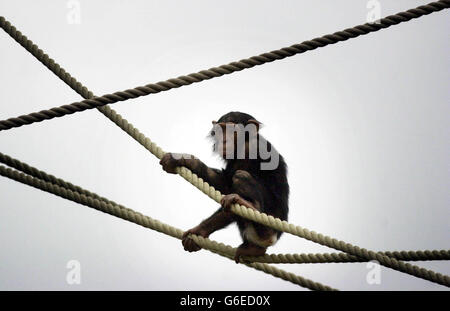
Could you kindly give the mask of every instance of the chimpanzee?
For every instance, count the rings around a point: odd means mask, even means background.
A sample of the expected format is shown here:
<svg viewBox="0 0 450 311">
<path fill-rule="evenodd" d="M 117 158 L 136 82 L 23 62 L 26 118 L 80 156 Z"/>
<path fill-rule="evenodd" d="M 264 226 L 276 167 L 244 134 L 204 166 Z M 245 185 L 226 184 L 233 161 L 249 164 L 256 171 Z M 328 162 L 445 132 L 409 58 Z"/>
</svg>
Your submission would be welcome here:
<svg viewBox="0 0 450 311">
<path fill-rule="evenodd" d="M 226 163 L 225 169 L 218 169 L 210 168 L 192 155 L 167 153 L 163 157 L 160 162 L 164 170 L 169 173 L 175 173 L 176 166 L 185 166 L 224 195 L 221 201 L 221 207 L 213 214 L 198 225 L 183 234 L 182 241 L 185 250 L 191 252 L 200 250 L 199 246 L 190 238 L 188 234 L 195 234 L 206 238 L 212 233 L 236 221 L 242 238 L 243 242 L 237 249 L 235 256 L 235 262 L 240 262 L 240 256 L 260 256 L 265 254 L 267 247 L 274 245 L 281 236 L 282 232 L 248 220 L 234 214 L 230 210 L 232 205 L 236 203 L 287 221 L 289 189 L 287 177 L 287 166 L 283 158 L 267 140 L 259 132 L 262 124 L 249 114 L 238 112 L 229 112 L 221 117 L 217 122 L 213 121 L 213 128 L 209 134 L 214 143 L 213 151 L 219 154 Z"/>
</svg>

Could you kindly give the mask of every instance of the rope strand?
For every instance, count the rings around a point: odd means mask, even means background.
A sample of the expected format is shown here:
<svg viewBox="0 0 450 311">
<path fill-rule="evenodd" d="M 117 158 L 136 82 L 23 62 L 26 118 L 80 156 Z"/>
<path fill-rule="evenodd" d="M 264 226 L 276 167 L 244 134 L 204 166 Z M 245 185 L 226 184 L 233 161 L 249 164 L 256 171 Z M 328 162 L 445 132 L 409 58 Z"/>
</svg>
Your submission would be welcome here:
<svg viewBox="0 0 450 311">
<path fill-rule="evenodd" d="M 360 25 L 297 44 L 245 59 L 194 73 L 142 86 L 97 97 L 89 97 L 82 101 L 20 116 L 0 121 L 0 131 L 47 120 L 106 105 L 139 97 L 162 92 L 222 76 L 299 54 L 322 47 L 364 35 L 424 16 L 450 7 L 450 0 L 441 0 L 383 18 L 374 23 L 368 23 Z M 0 27 L 24 47 L 29 50 L 37 57 L 41 56 L 45 58 L 43 51 L 34 46 L 27 46 L 31 42 L 3 17 L 0 17 Z M 51 70 L 59 71 L 60 67 L 49 59 L 45 65 Z"/>
</svg>

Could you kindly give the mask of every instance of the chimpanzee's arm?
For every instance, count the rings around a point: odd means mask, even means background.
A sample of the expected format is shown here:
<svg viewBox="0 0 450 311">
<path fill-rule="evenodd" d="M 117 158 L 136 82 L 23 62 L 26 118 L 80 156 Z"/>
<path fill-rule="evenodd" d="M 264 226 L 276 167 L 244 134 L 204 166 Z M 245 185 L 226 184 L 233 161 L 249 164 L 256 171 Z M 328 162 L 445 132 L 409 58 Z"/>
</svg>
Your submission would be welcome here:
<svg viewBox="0 0 450 311">
<path fill-rule="evenodd" d="M 223 193 L 229 193 L 228 186 L 226 182 L 225 177 L 221 170 L 210 168 L 197 158 L 191 155 L 181 154 L 166 153 L 161 160 L 160 163 L 165 171 L 169 173 L 176 173 L 174 169 L 178 166 L 184 166 L 189 169 L 194 173 L 216 189 Z"/>
</svg>

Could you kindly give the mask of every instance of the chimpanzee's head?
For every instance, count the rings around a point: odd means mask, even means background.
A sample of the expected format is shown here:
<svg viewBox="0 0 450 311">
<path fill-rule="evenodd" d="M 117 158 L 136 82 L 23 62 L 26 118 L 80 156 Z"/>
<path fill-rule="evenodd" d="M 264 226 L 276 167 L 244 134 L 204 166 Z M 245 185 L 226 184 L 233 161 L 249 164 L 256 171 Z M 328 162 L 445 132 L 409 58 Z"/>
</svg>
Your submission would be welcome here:
<svg viewBox="0 0 450 311">
<path fill-rule="evenodd" d="M 252 153 L 256 152 L 257 140 L 259 129 L 261 127 L 261 123 L 252 116 L 248 114 L 240 112 L 230 112 L 220 117 L 218 121 L 212 121 L 213 127 L 210 134 L 214 142 L 213 151 L 219 154 L 223 158 L 227 160 L 234 159 L 252 158 Z M 255 148 L 251 148 L 251 146 L 255 146 Z"/>
</svg>

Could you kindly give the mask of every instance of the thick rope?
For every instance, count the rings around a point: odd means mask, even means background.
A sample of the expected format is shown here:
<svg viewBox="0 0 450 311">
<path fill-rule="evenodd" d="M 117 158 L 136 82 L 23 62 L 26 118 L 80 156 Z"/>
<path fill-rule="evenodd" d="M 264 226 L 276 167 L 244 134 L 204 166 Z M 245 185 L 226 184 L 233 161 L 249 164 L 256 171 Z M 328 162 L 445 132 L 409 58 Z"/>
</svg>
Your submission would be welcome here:
<svg viewBox="0 0 450 311">
<path fill-rule="evenodd" d="M 113 204 L 109 200 L 105 201 L 77 192 L 20 172 L 0 165 L 0 175 L 56 195 L 61 197 L 106 213 L 115 216 L 142 226 L 168 235 L 181 240 L 183 231 L 137 212 L 119 205 Z M 246 265 L 272 275 L 309 289 L 325 291 L 332 290 L 337 290 L 322 284 L 262 263 L 247 263 Z M 233 260 L 235 249 L 230 246 L 197 236 L 191 237 L 203 248 Z"/>
<path fill-rule="evenodd" d="M 381 264 L 387 267 L 421 278 L 446 286 L 450 286 L 450 278 L 445 275 L 397 260 L 381 254 L 340 241 L 286 222 L 269 215 L 252 210 L 240 205 L 234 204 L 231 209 L 235 214 L 273 228 L 277 230 L 286 232 L 306 239 L 364 259 L 365 261 L 376 260 Z M 125 119 L 110 108 L 105 106 L 104 114 L 159 159 L 164 155 L 164 151 Z M 218 203 L 219 203 L 223 195 L 213 187 L 188 169 L 184 167 L 178 167 L 176 171 L 182 177 Z"/>
<path fill-rule="evenodd" d="M 450 287 L 450 277 L 442 274 L 400 261 L 382 254 L 341 241 L 289 223 L 269 215 L 253 210 L 241 205 L 235 204 L 230 208 L 232 212 L 242 217 L 262 224 L 275 229 L 281 231 L 324 245 L 367 260 L 377 260 L 381 265 L 424 279 L 443 285 Z M 176 172 L 192 184 L 217 202 L 219 203 L 222 197 L 222 194 L 189 170 L 184 167 L 178 167 Z"/>
<path fill-rule="evenodd" d="M 83 188 L 76 186 L 71 183 L 55 177 L 25 163 L 20 161 L 0 152 L 0 163 L 3 163 L 24 173 L 32 176 L 47 182 L 50 182 L 61 187 L 74 191 L 96 199 L 104 201 L 111 204 L 118 205 L 123 208 L 126 208 L 114 202 L 107 199 L 96 194 L 83 189 Z"/>
<path fill-rule="evenodd" d="M 368 261 L 343 253 L 320 253 L 316 254 L 267 254 L 263 256 L 253 257 L 243 257 L 244 261 L 267 263 L 287 263 L 291 264 L 298 263 L 330 263 L 363 262 Z M 101 196 L 65 181 L 11 157 L 0 152 L 0 162 L 26 174 L 41 180 L 54 184 L 71 191 L 76 192 L 109 204 L 118 206 L 133 213 L 134 211 Z M 385 255 L 400 260 L 416 261 L 439 260 L 450 260 L 450 250 L 426 250 L 424 251 L 395 251 L 379 252 Z M 236 250 L 233 247 L 212 241 L 212 244 L 208 244 L 207 240 L 202 243 L 207 246 L 209 250 L 213 249 L 220 253 L 232 256 Z"/>
<path fill-rule="evenodd" d="M 411 264 L 407 264 L 385 255 L 354 246 L 348 243 L 315 233 L 301 227 L 293 225 L 275 218 L 266 214 L 257 212 L 236 204 L 231 207 L 234 213 L 243 217 L 260 223 L 278 230 L 286 232 L 335 249 L 340 250 L 363 259 L 367 261 L 372 260 L 377 260 L 383 265 L 399 271 L 443 285 L 448 286 L 450 285 L 449 277 Z M 106 106 L 104 114 L 159 159 L 164 155 L 164 151 L 125 119 L 110 108 Z M 222 197 L 221 193 L 200 178 L 185 167 L 178 167 L 177 173 L 197 188 L 219 203 Z"/>
<path fill-rule="evenodd" d="M 450 278 L 445 275 L 413 265 L 405 263 L 394 258 L 346 243 L 303 228 L 278 219 L 272 216 L 249 209 L 244 206 L 234 204 L 231 209 L 235 214 L 273 228 L 277 230 L 286 232 L 306 239 L 364 259 L 365 261 L 376 260 L 385 266 L 396 270 L 446 286 L 450 286 Z M 160 159 L 164 154 L 163 150 L 143 134 L 125 119 L 108 107 L 104 107 L 109 110 L 104 113 L 109 118 L 127 133 L 158 158 Z M 176 172 L 186 180 L 218 203 L 219 203 L 223 195 L 213 187 L 188 169 L 184 167 L 177 167 Z"/>
<path fill-rule="evenodd" d="M 321 253 L 311 254 L 302 253 L 300 254 L 268 254 L 264 256 L 254 257 L 244 257 L 244 259 L 253 262 L 280 264 L 293 264 L 338 263 L 360 263 L 369 261 L 344 253 Z M 450 250 L 434 250 L 430 251 L 426 250 L 427 251 L 411 251 L 377 252 L 379 253 L 398 260 L 409 261 L 443 260 L 450 260 Z"/>
<path fill-rule="evenodd" d="M 130 99 L 157 93 L 222 76 L 246 69 L 289 57 L 322 47 L 364 35 L 426 15 L 446 9 L 450 7 L 450 0 L 440 0 L 403 12 L 388 16 L 379 20 L 375 23 L 368 23 L 360 25 L 287 47 L 217 67 L 159 82 L 93 98 L 89 98 L 82 101 L 20 116 L 0 121 L 0 131 L 5 130 L 70 114 Z M 28 40 L 7 21 L 4 17 L 0 17 L 0 26 L 12 37 L 23 46 L 28 49 L 35 49 L 32 47 L 26 47 Z M 37 48 L 32 53 L 41 54 L 44 53 Z M 51 62 L 47 66 L 55 66 Z"/>
<path fill-rule="evenodd" d="M 245 211 L 245 207 L 236 205 L 231 208 L 235 213 L 244 217 L 274 228 L 278 230 L 287 232 L 336 249 L 344 250 L 338 247 L 347 248 L 347 252 L 369 260 L 373 259 L 377 260 L 382 264 L 391 268 L 433 281 L 448 286 L 449 282 L 448 276 L 443 276 L 434 272 L 411 265 L 400 262 L 381 254 L 377 257 L 373 255 L 376 253 L 355 247 L 350 244 L 323 236 L 297 226 L 291 225 L 286 222 L 277 223 L 273 217 L 253 211 Z M 160 159 L 164 152 L 125 120 L 118 114 L 108 107 L 104 107 L 106 115 L 134 138 L 139 141 L 150 151 Z M 205 183 L 194 174 L 185 168 L 179 168 L 178 173 L 191 183 L 217 201 L 217 197 L 221 198 L 221 194 L 212 187 Z M 43 52 L 37 48 L 34 44 L 19 33 L 26 41 L 29 45 L 29 49 L 33 49 L 41 51 L 37 54 L 42 56 Z M 69 80 L 73 79 L 72 83 L 81 85 L 68 74 L 63 72 L 62 76 Z M 60 67 L 56 64 L 58 66 L 53 69 L 47 66 L 53 71 Z M 281 228 L 284 224 L 288 228 Z M 268 224 L 267 220 L 273 222 Z M 55 62 L 51 60 L 50 64 Z M 381 262 L 379 258 L 383 259 Z M 362 254 L 363 256 L 357 255 Z"/>
</svg>

